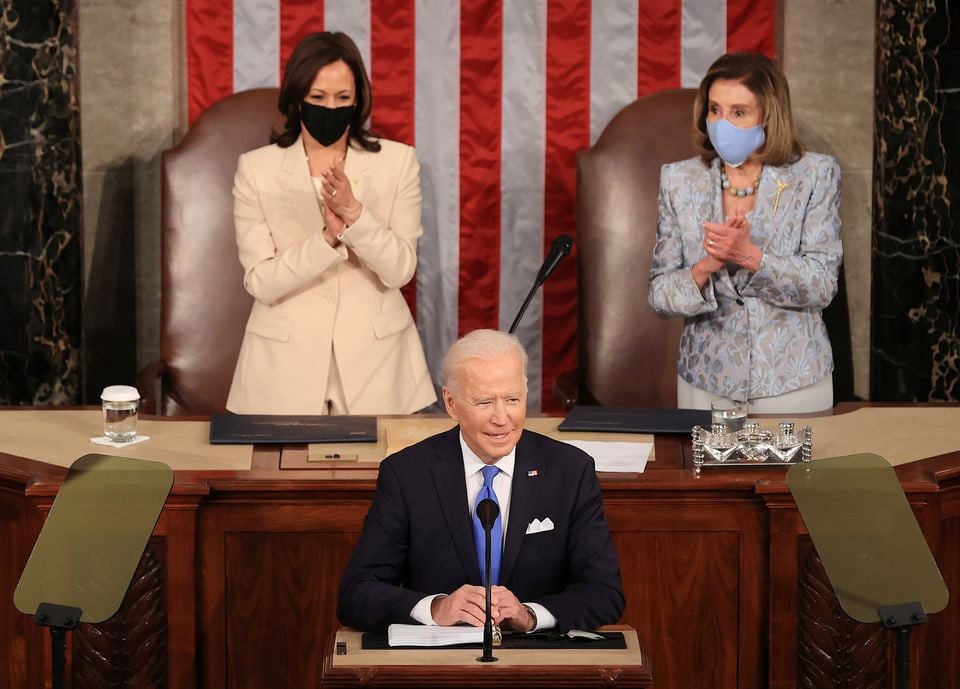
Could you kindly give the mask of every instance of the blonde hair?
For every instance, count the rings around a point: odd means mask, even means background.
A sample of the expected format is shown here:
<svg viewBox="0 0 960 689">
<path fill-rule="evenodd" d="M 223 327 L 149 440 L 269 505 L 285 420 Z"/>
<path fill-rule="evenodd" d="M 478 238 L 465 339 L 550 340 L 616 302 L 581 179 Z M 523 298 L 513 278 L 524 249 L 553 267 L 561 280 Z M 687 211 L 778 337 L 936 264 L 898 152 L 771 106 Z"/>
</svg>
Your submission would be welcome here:
<svg viewBox="0 0 960 689">
<path fill-rule="evenodd" d="M 526 385 L 527 379 L 528 355 L 518 338 L 514 335 L 491 329 L 479 329 L 464 335 L 449 348 L 442 361 L 442 385 L 452 390 L 457 389 L 459 373 L 463 363 L 470 359 L 489 360 L 508 353 L 515 353 L 520 357 L 524 381 Z"/>
<path fill-rule="evenodd" d="M 773 60 L 759 53 L 737 52 L 723 55 L 712 64 L 700 84 L 694 104 L 693 133 L 694 144 L 703 162 L 708 165 L 718 155 L 709 139 L 706 127 L 709 102 L 709 90 L 716 80 L 731 80 L 740 82 L 756 96 L 763 113 L 763 122 L 766 138 L 765 144 L 758 150 L 758 158 L 763 164 L 778 165 L 794 162 L 804 155 L 804 148 L 797 135 L 792 116 L 788 83 L 781 69 Z"/>
</svg>

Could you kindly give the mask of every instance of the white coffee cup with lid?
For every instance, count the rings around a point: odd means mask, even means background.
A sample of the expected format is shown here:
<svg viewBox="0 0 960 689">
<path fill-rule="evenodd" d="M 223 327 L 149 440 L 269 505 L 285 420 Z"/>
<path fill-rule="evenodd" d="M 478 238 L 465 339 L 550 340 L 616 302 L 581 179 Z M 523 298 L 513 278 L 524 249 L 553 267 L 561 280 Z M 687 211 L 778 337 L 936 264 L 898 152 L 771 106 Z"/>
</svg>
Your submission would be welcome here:
<svg viewBox="0 0 960 689">
<path fill-rule="evenodd" d="M 103 422 L 103 434 L 106 439 L 115 442 L 131 442 L 136 438 L 137 430 L 138 410 L 140 398 L 139 392 L 135 387 L 123 385 L 112 385 L 104 388 L 101 395 Z"/>
</svg>

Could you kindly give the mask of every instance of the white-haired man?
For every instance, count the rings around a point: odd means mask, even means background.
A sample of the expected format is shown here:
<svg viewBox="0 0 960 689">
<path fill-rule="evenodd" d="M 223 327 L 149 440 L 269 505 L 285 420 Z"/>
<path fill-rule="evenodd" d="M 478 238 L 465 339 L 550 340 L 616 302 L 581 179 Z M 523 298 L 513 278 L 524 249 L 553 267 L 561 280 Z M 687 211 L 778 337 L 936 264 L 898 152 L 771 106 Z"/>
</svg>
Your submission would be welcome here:
<svg viewBox="0 0 960 689">
<path fill-rule="evenodd" d="M 491 531 L 494 539 L 491 573 L 493 622 L 507 630 L 530 631 L 552 627 L 589 629 L 618 621 L 624 606 L 618 561 L 610 536 L 592 458 L 574 447 L 523 429 L 527 400 L 526 353 L 516 337 L 492 330 L 477 330 L 461 338 L 449 350 L 443 362 L 443 398 L 447 411 L 459 426 L 396 453 L 381 463 L 377 489 L 359 540 L 341 582 L 337 614 L 343 623 L 363 630 L 383 630 L 391 623 L 458 624 L 482 625 L 484 620 L 483 532 L 474 510 L 483 497 L 496 500 L 500 513 Z"/>
</svg>

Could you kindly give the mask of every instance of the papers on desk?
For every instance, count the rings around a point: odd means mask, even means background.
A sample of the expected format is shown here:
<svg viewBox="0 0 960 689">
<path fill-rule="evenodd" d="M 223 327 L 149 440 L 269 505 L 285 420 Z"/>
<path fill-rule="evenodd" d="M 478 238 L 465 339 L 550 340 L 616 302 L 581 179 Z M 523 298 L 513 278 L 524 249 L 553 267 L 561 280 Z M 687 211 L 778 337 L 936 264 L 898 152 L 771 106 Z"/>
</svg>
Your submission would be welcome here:
<svg viewBox="0 0 960 689">
<path fill-rule="evenodd" d="M 431 647 L 464 644 L 483 644 L 483 627 L 459 626 L 446 627 L 438 626 L 391 624 L 388 628 L 388 645 L 392 647 L 413 646 Z"/>
<path fill-rule="evenodd" d="M 563 441 L 581 449 L 593 457 L 596 465 L 596 472 L 643 472 L 653 447 L 653 443 L 643 442 L 613 442 L 595 441 L 565 440 Z"/>
</svg>

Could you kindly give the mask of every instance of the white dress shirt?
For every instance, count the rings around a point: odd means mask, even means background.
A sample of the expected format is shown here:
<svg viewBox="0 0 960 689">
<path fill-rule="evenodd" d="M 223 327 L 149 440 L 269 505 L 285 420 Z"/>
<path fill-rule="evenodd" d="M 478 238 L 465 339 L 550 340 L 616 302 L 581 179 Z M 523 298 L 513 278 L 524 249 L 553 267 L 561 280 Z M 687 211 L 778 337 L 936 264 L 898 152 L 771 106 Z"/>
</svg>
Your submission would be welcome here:
<svg viewBox="0 0 960 689">
<path fill-rule="evenodd" d="M 516 458 L 516 446 L 508 454 L 494 462 L 500 470 L 494 478 L 493 487 L 499 504 L 503 538 L 502 549 L 506 539 L 512 483 Z M 472 450 L 465 441 L 461 431 L 460 436 L 467 496 L 466 508 L 472 519 L 473 511 L 477 496 L 483 486 L 482 468 L 486 465 Z M 447 594 L 435 594 L 422 598 L 412 610 L 410 614 L 413 619 L 425 625 L 436 625 L 431 613 L 431 604 L 434 599 Z M 556 626 L 556 618 L 543 606 L 536 603 L 524 603 L 534 610 L 536 617 L 536 626 L 531 632 Z"/>
</svg>

